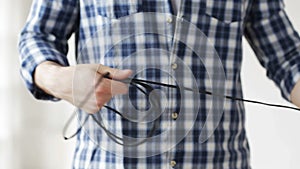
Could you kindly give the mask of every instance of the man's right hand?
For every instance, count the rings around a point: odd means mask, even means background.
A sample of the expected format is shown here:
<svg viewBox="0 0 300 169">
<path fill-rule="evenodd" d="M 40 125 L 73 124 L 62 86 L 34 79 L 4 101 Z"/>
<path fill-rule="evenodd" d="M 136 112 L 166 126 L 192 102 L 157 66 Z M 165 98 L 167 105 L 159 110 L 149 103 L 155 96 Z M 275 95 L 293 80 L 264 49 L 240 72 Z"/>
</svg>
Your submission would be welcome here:
<svg viewBox="0 0 300 169">
<path fill-rule="evenodd" d="M 118 81 L 117 80 L 122 80 L 128 78 L 132 74 L 132 70 L 120 70 L 108 67 L 103 65 L 97 64 L 84 64 L 73 66 L 64 67 L 54 62 L 47 61 L 42 63 L 36 68 L 34 76 L 34 80 L 36 85 L 47 93 L 56 97 L 67 101 L 83 110 L 88 113 L 95 113 L 107 102 L 111 99 L 113 95 L 120 94 L 124 94 L 128 92 L 128 88 L 127 85 Z M 109 72 L 109 77 L 115 80 L 108 79 L 102 77 Z"/>
</svg>

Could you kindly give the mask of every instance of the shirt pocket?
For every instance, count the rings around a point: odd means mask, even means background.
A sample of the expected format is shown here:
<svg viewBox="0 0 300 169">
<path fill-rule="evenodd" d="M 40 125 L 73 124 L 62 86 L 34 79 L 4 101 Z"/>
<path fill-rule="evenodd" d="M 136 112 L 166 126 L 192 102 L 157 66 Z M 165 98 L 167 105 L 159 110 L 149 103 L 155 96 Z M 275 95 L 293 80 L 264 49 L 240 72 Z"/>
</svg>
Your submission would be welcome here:
<svg viewBox="0 0 300 169">
<path fill-rule="evenodd" d="M 140 0 L 95 0 L 96 2 L 97 7 L 97 11 L 100 16 L 105 17 L 111 19 L 116 19 L 133 14 L 138 12 L 139 4 L 140 6 L 139 1 L 142 1 Z"/>
<path fill-rule="evenodd" d="M 242 0 L 205 0 L 206 7 L 205 10 L 205 14 L 218 20 L 219 21 L 230 24 L 230 23 L 237 22 L 241 21 L 243 17 L 242 18 L 243 8 L 242 10 L 243 4 Z"/>
</svg>

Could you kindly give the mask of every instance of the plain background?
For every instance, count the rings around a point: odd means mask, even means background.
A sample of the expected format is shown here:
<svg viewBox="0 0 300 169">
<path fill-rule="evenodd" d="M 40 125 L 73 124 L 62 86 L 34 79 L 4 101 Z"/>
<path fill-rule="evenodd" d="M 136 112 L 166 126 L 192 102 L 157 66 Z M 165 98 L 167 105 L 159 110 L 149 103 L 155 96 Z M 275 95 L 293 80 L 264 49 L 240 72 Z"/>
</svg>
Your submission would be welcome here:
<svg viewBox="0 0 300 169">
<path fill-rule="evenodd" d="M 25 88 L 19 76 L 19 62 L 17 48 L 17 43 L 18 35 L 26 19 L 30 8 L 31 0 L 0 0 L 0 76 L 1 76 L 0 85 L 0 169 L 64 169 L 71 168 L 75 141 L 64 141 L 61 134 L 62 129 L 73 108 L 68 104 L 64 102 L 54 103 L 34 100 Z M 300 169 L 300 164 L 299 156 L 300 148 L 300 112 L 249 104 L 246 103 L 246 125 L 250 142 L 252 167 L 254 169 Z M 266 78 L 265 71 L 259 64 L 248 44 L 244 40 L 244 54 L 242 71 L 244 94 L 246 98 L 288 105 L 292 105 L 282 99 L 279 91 L 275 86 L 273 82 Z M 286 10 L 296 29 L 300 32 L 300 1 L 290 0 L 285 0 Z M 71 51 L 70 56 L 74 55 Z"/>
</svg>

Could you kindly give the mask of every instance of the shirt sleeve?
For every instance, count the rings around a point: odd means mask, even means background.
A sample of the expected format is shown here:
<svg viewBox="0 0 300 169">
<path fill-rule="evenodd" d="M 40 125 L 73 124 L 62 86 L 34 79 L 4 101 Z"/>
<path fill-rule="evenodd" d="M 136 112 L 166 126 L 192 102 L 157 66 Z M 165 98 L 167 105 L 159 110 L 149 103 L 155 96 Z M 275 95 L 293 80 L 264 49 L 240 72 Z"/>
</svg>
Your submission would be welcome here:
<svg viewBox="0 0 300 169">
<path fill-rule="evenodd" d="M 249 42 L 260 62 L 267 70 L 267 76 L 274 81 L 276 85 L 280 88 L 282 96 L 287 100 L 290 101 L 290 94 L 295 84 L 300 78 L 300 39 L 298 34 L 293 27 L 284 9 L 284 5 L 282 0 L 253 0 L 250 10 L 245 22 L 245 36 Z"/>
<path fill-rule="evenodd" d="M 68 46 L 67 41 L 75 30 L 78 20 L 78 2 L 75 0 L 33 0 L 33 1 L 30 13 L 25 25 L 21 32 L 19 40 L 19 48 L 21 68 L 21 76 L 24 80 L 27 87 L 34 96 L 35 98 L 45 100 L 59 100 L 47 94 L 36 86 L 34 83 L 33 75 L 36 67 L 42 62 L 47 61 L 53 61 L 65 66 L 69 65 L 66 55 L 68 51 Z"/>
</svg>

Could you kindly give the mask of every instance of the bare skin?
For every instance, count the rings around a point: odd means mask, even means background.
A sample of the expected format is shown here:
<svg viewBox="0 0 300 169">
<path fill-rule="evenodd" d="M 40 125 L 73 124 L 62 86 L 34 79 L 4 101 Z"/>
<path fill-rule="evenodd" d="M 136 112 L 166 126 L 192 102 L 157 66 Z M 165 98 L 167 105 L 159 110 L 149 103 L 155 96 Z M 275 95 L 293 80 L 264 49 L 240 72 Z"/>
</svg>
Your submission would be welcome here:
<svg viewBox="0 0 300 169">
<path fill-rule="evenodd" d="M 291 102 L 297 106 L 300 107 L 300 80 L 299 80 L 294 87 L 291 93 Z"/>
<path fill-rule="evenodd" d="M 74 66 L 69 66 L 65 67 L 58 64 L 50 61 L 46 61 L 37 66 L 35 71 L 34 78 L 35 84 L 40 88 L 47 93 L 56 97 L 67 101 L 83 110 L 88 113 L 95 113 L 107 102 L 111 99 L 113 95 L 124 94 L 128 92 L 128 87 L 123 83 L 116 81 L 117 80 L 122 80 L 128 78 L 132 74 L 132 70 L 120 70 L 111 68 L 103 65 L 95 64 L 85 64 Z M 88 98 L 86 102 L 82 105 L 83 100 L 86 100 L 86 95 L 90 92 L 88 91 L 93 91 L 93 94 Z M 116 80 L 112 80 L 105 78 L 101 77 L 109 71 L 109 76 Z M 103 78 L 97 86 L 96 85 L 100 78 Z M 77 83 L 74 87 L 73 83 Z M 76 76 L 73 75 L 76 73 Z"/>
</svg>

